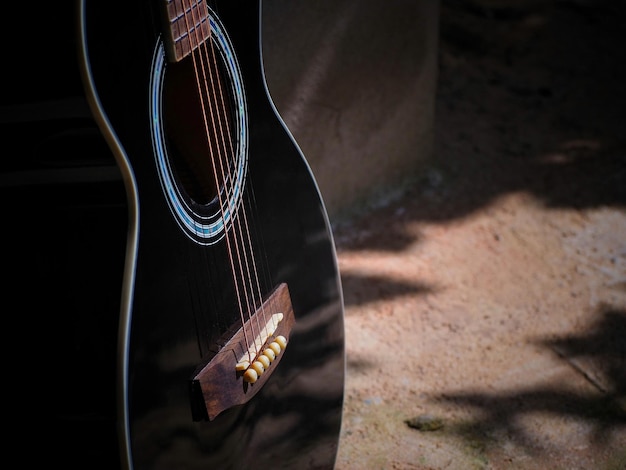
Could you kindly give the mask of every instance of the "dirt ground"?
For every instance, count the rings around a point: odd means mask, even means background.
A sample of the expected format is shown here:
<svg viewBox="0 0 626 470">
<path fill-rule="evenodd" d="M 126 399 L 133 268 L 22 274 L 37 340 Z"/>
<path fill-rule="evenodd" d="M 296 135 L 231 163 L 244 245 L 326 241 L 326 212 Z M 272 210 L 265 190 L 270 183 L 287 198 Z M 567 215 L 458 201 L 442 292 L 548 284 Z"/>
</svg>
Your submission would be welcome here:
<svg viewBox="0 0 626 470">
<path fill-rule="evenodd" d="M 626 469 L 626 131 L 626 15 L 620 2 L 581 1 L 443 1 L 441 7 L 440 73 L 437 99 L 435 152 L 419 179 L 408 190 L 334 226 L 345 299 L 347 374 L 343 424 L 336 469 Z"/>
</svg>

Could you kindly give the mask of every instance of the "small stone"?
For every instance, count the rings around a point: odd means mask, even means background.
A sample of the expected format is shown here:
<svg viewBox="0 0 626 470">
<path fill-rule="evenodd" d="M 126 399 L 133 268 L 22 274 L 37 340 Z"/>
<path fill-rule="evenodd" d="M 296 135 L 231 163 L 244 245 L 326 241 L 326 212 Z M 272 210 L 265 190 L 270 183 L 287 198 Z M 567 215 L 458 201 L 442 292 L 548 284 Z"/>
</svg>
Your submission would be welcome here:
<svg viewBox="0 0 626 470">
<path fill-rule="evenodd" d="M 405 422 L 409 427 L 423 431 L 435 431 L 443 428 L 443 420 L 439 418 L 429 415 L 421 415 L 405 420 Z"/>
</svg>

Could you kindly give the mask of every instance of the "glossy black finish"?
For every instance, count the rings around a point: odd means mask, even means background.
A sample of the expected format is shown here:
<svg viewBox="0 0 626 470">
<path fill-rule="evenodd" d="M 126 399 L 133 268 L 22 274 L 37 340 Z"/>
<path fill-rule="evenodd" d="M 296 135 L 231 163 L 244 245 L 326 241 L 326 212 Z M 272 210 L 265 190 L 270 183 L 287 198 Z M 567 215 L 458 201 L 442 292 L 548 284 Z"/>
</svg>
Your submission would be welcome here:
<svg viewBox="0 0 626 470">
<path fill-rule="evenodd" d="M 332 239 L 324 207 L 306 162 L 274 111 L 265 88 L 259 50 L 259 2 L 227 0 L 214 6 L 229 34 L 240 63 L 249 112 L 249 173 L 246 187 L 247 213 L 253 229 L 253 245 L 263 247 L 262 257 L 268 275 L 262 287 L 265 294 L 282 281 L 289 285 L 297 322 L 281 363 L 258 395 L 247 404 L 228 411 L 211 422 L 193 422 L 189 401 L 189 380 L 217 337 L 239 318 L 225 243 L 207 247 L 194 243 L 184 235 L 170 214 L 156 172 L 149 133 L 148 94 L 151 61 L 160 25 L 158 14 L 150 9 L 154 2 L 142 1 L 124 6 L 124 15 L 103 2 L 87 2 L 86 9 L 87 52 L 102 113 L 109 120 L 135 176 L 139 203 L 138 246 L 130 323 L 128 396 L 130 456 L 135 468 L 332 468 L 340 429 L 344 370 L 342 301 Z"/>
</svg>

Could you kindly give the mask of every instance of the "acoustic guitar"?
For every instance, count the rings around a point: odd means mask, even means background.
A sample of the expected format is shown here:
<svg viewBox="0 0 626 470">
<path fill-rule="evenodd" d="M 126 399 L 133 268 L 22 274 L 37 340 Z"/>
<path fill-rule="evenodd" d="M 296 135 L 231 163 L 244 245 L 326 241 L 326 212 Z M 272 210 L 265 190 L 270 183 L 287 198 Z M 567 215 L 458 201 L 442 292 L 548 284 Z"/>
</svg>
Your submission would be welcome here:
<svg viewBox="0 0 626 470">
<path fill-rule="evenodd" d="M 5 220 L 3 258 L 9 281 L 5 284 L 7 305 L 14 305 L 5 325 L 19 345 L 8 369 L 7 403 L 19 413 L 9 424 L 12 434 L 38 451 L 20 454 L 20 465 L 56 464 L 64 468 L 188 469 L 333 468 L 341 426 L 344 380 L 344 340 L 342 295 L 330 225 L 323 201 L 309 166 L 271 101 L 264 76 L 260 35 L 261 2 L 257 0 L 134 0 L 114 5 L 109 2 L 84 0 L 75 5 L 63 2 L 9 6 L 5 12 L 5 84 L 0 94 L 0 134 L 6 150 L 0 169 L 0 192 Z"/>
</svg>

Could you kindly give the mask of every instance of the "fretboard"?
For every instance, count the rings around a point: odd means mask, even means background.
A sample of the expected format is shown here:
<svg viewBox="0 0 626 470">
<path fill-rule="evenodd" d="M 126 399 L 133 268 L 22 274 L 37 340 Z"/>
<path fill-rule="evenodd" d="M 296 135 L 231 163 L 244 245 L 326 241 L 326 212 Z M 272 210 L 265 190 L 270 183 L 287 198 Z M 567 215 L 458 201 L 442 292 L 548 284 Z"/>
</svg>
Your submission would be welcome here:
<svg viewBox="0 0 626 470">
<path fill-rule="evenodd" d="M 178 62 L 188 55 L 210 37 L 211 31 L 208 16 L 208 12 L 205 0 L 163 0 L 165 4 L 166 27 L 164 31 L 168 57 L 170 61 Z"/>
</svg>

